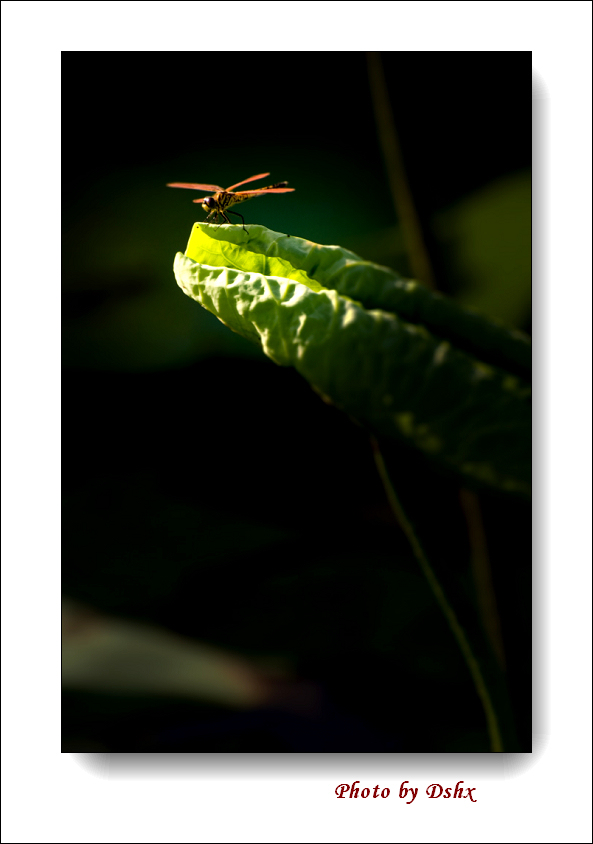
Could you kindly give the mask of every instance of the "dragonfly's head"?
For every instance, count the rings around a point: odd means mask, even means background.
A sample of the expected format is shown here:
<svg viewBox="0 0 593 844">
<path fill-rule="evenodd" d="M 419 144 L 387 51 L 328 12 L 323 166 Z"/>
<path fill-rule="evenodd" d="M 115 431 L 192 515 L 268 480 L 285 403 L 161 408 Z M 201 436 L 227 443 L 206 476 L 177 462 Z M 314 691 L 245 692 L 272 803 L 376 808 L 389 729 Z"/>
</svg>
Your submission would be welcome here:
<svg viewBox="0 0 593 844">
<path fill-rule="evenodd" d="M 216 209 L 216 200 L 212 197 L 205 197 L 202 203 L 203 210 L 207 211 L 211 211 Z"/>
</svg>

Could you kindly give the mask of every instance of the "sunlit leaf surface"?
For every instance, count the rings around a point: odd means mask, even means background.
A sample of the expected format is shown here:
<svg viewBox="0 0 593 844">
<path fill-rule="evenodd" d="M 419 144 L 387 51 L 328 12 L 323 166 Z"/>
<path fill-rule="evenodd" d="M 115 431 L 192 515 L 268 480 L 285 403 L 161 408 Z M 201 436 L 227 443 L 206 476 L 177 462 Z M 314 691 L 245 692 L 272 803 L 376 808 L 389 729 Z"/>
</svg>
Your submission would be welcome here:
<svg viewBox="0 0 593 844">
<path fill-rule="evenodd" d="M 531 358 L 528 338 L 467 310 L 382 266 L 374 265 L 337 246 L 323 246 L 258 227 L 195 225 L 185 255 L 178 252 L 173 269 L 180 288 L 233 330 L 261 345 L 265 354 L 278 364 L 294 366 L 318 392 L 379 435 L 406 440 L 435 460 L 467 478 L 503 490 L 528 493 L 530 484 L 530 447 L 531 425 L 530 389 L 526 379 Z"/>
</svg>

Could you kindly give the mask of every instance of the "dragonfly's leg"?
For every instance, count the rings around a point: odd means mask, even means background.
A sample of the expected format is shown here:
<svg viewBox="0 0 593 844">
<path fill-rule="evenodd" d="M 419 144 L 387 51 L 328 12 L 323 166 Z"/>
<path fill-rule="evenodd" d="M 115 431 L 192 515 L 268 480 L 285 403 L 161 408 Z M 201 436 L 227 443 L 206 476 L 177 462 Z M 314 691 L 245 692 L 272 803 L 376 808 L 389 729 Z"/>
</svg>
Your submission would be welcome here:
<svg viewBox="0 0 593 844">
<path fill-rule="evenodd" d="M 227 213 L 235 215 L 240 217 L 242 221 L 243 230 L 247 232 L 247 230 L 245 227 L 244 219 L 242 215 L 241 214 L 237 212 L 233 212 L 229 210 Z"/>
<path fill-rule="evenodd" d="M 231 222 L 228 218 L 225 212 L 221 210 L 220 213 L 226 223 L 231 224 Z M 223 223 L 219 224 L 222 225 L 222 224 Z M 231 213 L 233 212 L 228 212 Z"/>
</svg>

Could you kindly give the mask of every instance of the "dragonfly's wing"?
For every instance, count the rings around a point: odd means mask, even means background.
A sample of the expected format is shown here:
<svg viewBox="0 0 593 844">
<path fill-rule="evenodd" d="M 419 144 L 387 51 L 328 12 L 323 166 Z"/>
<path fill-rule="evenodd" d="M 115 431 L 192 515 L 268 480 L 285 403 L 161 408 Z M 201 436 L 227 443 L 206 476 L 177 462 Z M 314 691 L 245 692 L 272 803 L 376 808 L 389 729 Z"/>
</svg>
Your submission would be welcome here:
<svg viewBox="0 0 593 844">
<path fill-rule="evenodd" d="M 265 189 L 244 191 L 239 192 L 240 195 L 244 196 L 246 195 L 253 196 L 261 194 L 274 193 L 278 193 L 291 192 L 295 190 L 294 188 L 263 188 Z"/>
<path fill-rule="evenodd" d="M 263 173 L 251 177 L 247 179 L 233 185 L 225 190 L 229 191 L 246 183 L 263 178 L 270 175 L 270 173 Z"/>
<path fill-rule="evenodd" d="M 192 183 L 170 183 L 166 186 L 177 188 L 182 188 L 198 190 L 206 191 L 211 192 L 217 192 L 225 190 L 220 187 L 215 185 Z"/>
</svg>

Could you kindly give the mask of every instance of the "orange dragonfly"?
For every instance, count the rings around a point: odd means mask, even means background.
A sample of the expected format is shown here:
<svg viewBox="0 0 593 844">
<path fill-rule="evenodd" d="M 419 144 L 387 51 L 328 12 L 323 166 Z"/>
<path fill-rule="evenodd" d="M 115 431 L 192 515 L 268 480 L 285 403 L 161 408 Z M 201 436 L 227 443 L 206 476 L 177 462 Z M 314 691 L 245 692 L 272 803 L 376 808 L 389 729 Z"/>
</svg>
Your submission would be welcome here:
<svg viewBox="0 0 593 844">
<path fill-rule="evenodd" d="M 250 182 L 269 176 L 269 173 L 262 173 L 235 184 L 225 189 L 215 185 L 192 183 L 170 183 L 166 186 L 172 187 L 214 192 L 212 196 L 194 199 L 193 203 L 201 203 L 204 210 L 209 212 L 207 220 L 214 215 L 217 222 L 219 213 L 225 221 L 230 224 L 227 214 L 231 214 L 241 217 L 243 228 L 246 232 L 243 216 L 237 212 L 229 210 L 231 206 L 250 199 L 254 197 L 268 193 L 282 193 L 294 191 L 294 188 L 287 188 L 288 182 L 284 181 L 262 188 L 232 193 L 233 189 Z"/>
</svg>

